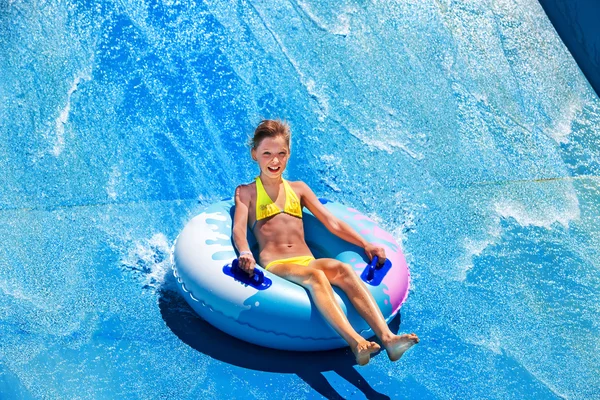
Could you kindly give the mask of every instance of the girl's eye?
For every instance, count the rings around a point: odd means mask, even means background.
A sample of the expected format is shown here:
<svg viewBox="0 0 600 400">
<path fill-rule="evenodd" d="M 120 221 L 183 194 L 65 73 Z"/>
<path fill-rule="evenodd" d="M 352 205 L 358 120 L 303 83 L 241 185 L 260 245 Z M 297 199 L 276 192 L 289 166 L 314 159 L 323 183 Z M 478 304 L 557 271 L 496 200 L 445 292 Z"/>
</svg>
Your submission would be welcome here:
<svg viewBox="0 0 600 400">
<path fill-rule="evenodd" d="M 282 157 L 283 157 L 287 154 L 285 152 L 281 152 L 278 154 Z"/>
</svg>

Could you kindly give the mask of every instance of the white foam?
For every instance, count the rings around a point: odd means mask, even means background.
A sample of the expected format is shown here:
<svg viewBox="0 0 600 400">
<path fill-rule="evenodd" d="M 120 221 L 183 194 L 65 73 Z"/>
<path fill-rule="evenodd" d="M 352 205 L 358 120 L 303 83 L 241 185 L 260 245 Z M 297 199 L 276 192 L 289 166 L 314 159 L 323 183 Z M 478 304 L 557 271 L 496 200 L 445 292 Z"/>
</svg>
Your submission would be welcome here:
<svg viewBox="0 0 600 400">
<path fill-rule="evenodd" d="M 488 338 L 477 338 L 479 339 L 472 338 L 471 340 L 469 336 L 465 336 L 465 342 L 478 346 L 482 347 L 489 350 L 493 353 L 498 355 L 502 355 L 502 344 L 500 339 L 502 335 L 493 327 Z"/>
<path fill-rule="evenodd" d="M 166 236 L 162 232 L 154 235 L 149 239 L 144 239 L 136 242 L 125 257 L 121 260 L 121 264 L 124 268 L 133 272 L 139 279 L 144 288 L 150 288 L 155 291 L 162 290 L 169 290 L 176 291 L 176 288 L 168 283 L 166 279 L 167 275 L 171 269 L 171 257 L 170 259 L 171 246 Z"/>
<path fill-rule="evenodd" d="M 117 165 L 114 165 L 111 170 L 109 177 L 108 183 L 106 189 L 107 195 L 113 200 L 117 199 L 117 194 L 116 187 L 121 176 L 120 170 L 119 169 Z"/>
<path fill-rule="evenodd" d="M 47 300 L 39 298 L 33 297 L 29 294 L 25 294 L 20 288 L 12 288 L 8 286 L 6 282 L 0 282 L 0 293 L 9 297 L 11 297 L 17 300 L 26 302 L 34 306 L 35 308 L 46 311 L 50 311 L 55 309 L 54 307 L 50 307 Z"/>
<path fill-rule="evenodd" d="M 353 13 L 357 11 L 352 8 L 346 8 L 342 14 L 338 15 L 337 20 L 338 23 L 330 25 L 322 21 L 312 10 L 308 4 L 304 1 L 297 1 L 298 5 L 309 19 L 318 27 L 322 30 L 330 33 L 336 35 L 342 36 L 346 36 L 350 34 L 350 19 L 347 13 Z"/>
<path fill-rule="evenodd" d="M 336 35 L 346 36 L 350 34 L 350 17 L 346 14 L 340 14 L 342 15 L 338 16 L 338 20 L 339 24 L 331 30 L 332 33 Z"/>
<path fill-rule="evenodd" d="M 459 264 L 457 278 L 460 282 L 465 280 L 468 272 L 473 268 L 474 264 L 473 259 L 481 255 L 486 248 L 499 242 L 501 234 L 500 218 L 494 218 L 492 223 L 488 228 L 486 238 L 482 239 L 473 239 L 468 237 L 464 239 L 463 243 L 464 253 L 458 263 Z"/>
<path fill-rule="evenodd" d="M 326 116 L 329 115 L 330 108 L 329 103 L 329 99 L 327 95 L 316 89 L 316 84 L 314 80 L 310 79 L 306 80 L 303 73 L 300 72 L 299 67 L 295 66 L 298 74 L 307 91 L 312 98 L 316 100 L 319 105 L 321 111 L 318 117 L 319 121 L 324 121 Z"/>
<path fill-rule="evenodd" d="M 73 93 L 78 89 L 78 85 L 84 80 L 90 80 L 91 78 L 88 72 L 84 71 L 75 76 L 73 83 L 67 93 L 67 100 L 65 106 L 61 111 L 55 121 L 56 135 L 56 141 L 52 150 L 52 152 L 55 156 L 59 156 L 62 152 L 64 148 L 65 142 L 64 143 L 65 125 L 67 124 L 71 108 L 71 98 Z"/>
<path fill-rule="evenodd" d="M 520 225 L 525 227 L 530 226 L 536 226 L 550 229 L 554 223 L 559 223 L 568 229 L 570 221 L 577 220 L 580 218 L 579 200 L 574 192 L 564 193 L 564 201 L 559 207 L 555 204 L 550 204 L 543 202 L 537 202 L 532 205 L 526 205 L 524 202 L 512 199 L 504 199 L 495 203 L 494 208 L 495 212 L 502 218 L 513 218 Z"/>
<path fill-rule="evenodd" d="M 396 135 L 385 133 L 381 134 L 382 140 L 369 134 L 366 134 L 361 131 L 354 129 L 348 129 L 349 133 L 367 145 L 391 154 L 397 149 L 402 151 L 409 155 L 412 159 L 420 160 L 425 157 L 421 154 L 413 151 L 405 144 L 393 139 L 388 138 Z M 378 127 L 375 131 L 379 131 Z"/>
<path fill-rule="evenodd" d="M 573 101 L 568 103 L 565 109 L 562 109 L 560 113 L 559 112 L 560 117 L 553 127 L 550 130 L 549 134 L 557 143 L 562 144 L 568 143 L 568 137 L 572 132 L 572 125 L 575 120 L 577 115 L 581 113 L 582 109 L 582 104 L 578 101 Z"/>
<path fill-rule="evenodd" d="M 494 245 L 501 240 L 502 232 L 501 219 L 513 219 L 518 224 L 524 227 L 534 226 L 549 229 L 556 223 L 568 228 L 571 222 L 580 219 L 579 201 L 573 187 L 569 184 L 560 192 L 556 191 L 550 200 L 539 197 L 532 201 L 525 202 L 519 198 L 502 198 L 492 203 L 491 208 L 495 214 L 490 216 L 490 222 L 482 238 L 475 239 L 467 237 L 463 240 L 464 254 L 458 261 L 457 280 L 465 281 L 468 271 L 474 267 L 473 259 L 481 255 L 487 247 Z M 532 197 L 533 193 L 527 193 L 527 197 Z"/>
<path fill-rule="evenodd" d="M 469 340 L 469 335 L 465 335 L 465 342 L 482 347 L 497 355 L 507 354 L 516 360 L 521 367 L 527 371 L 551 391 L 559 398 L 567 398 L 568 396 L 559 389 L 554 383 L 537 373 L 537 368 L 531 368 L 526 357 L 522 357 L 522 354 L 517 350 L 513 352 L 513 348 L 509 343 L 512 338 L 507 338 L 504 344 L 502 338 L 505 336 L 497 329 L 492 328 L 492 330 L 488 338 L 480 338 L 476 340 Z"/>
</svg>

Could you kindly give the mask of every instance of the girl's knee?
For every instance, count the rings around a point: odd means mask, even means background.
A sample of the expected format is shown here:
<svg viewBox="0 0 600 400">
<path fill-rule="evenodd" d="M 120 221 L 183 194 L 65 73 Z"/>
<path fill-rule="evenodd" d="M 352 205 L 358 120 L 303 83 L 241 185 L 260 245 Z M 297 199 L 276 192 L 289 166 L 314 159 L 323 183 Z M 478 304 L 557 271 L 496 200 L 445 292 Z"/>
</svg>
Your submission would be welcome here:
<svg viewBox="0 0 600 400">
<path fill-rule="evenodd" d="M 328 280 L 326 274 L 321 270 L 315 268 L 311 268 L 308 272 L 307 280 L 307 284 L 310 286 L 322 285 L 328 283 Z"/>
<path fill-rule="evenodd" d="M 345 275 L 354 275 L 355 273 L 353 267 L 349 264 L 341 262 L 339 267 L 341 273 Z"/>
<path fill-rule="evenodd" d="M 336 266 L 336 272 L 335 277 L 332 281 L 332 283 L 338 286 L 345 287 L 346 285 L 354 283 L 357 278 L 356 272 L 354 270 L 351 265 L 341 262 Z"/>
<path fill-rule="evenodd" d="M 352 267 L 348 264 L 340 261 L 335 266 L 335 271 L 339 277 L 343 278 L 352 277 L 355 273 Z"/>
<path fill-rule="evenodd" d="M 334 276 L 337 274 L 344 274 L 348 272 L 348 270 L 352 269 L 350 265 L 337 260 L 331 260 L 330 262 L 322 266 L 322 270 L 329 276 Z"/>
</svg>

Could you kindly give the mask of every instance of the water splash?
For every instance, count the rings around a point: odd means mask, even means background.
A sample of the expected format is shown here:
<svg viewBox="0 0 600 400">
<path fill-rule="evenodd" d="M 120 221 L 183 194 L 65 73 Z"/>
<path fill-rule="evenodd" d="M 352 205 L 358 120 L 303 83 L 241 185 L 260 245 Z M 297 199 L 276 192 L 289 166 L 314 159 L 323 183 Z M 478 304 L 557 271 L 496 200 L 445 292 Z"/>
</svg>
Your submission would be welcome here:
<svg viewBox="0 0 600 400">
<path fill-rule="evenodd" d="M 176 287 L 168 278 L 172 266 L 170 257 L 172 244 L 163 233 L 154 234 L 150 239 L 143 239 L 135 242 L 128 252 L 122 259 L 120 264 L 122 269 L 130 274 L 138 280 L 143 288 L 156 292 L 163 290 L 176 291 Z"/>
</svg>

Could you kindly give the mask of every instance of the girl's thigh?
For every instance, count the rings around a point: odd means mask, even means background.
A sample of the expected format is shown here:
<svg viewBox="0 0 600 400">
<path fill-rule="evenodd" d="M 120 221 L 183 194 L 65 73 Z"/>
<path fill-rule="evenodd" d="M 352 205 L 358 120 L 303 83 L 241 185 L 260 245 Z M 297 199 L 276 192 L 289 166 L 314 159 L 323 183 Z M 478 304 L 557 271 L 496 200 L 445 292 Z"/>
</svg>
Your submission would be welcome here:
<svg viewBox="0 0 600 400">
<path fill-rule="evenodd" d="M 308 266 L 296 264 L 276 264 L 270 267 L 268 271 L 283 278 L 304 286 L 310 283 L 310 280 L 315 278 L 321 271 L 330 282 L 334 281 L 345 272 L 347 265 L 335 259 L 328 258 L 313 259 Z"/>
<path fill-rule="evenodd" d="M 271 266 L 268 271 L 276 275 L 285 279 L 303 286 L 307 286 L 319 271 L 318 269 L 312 267 L 316 260 L 314 260 L 307 266 L 296 264 L 276 264 Z"/>
</svg>

